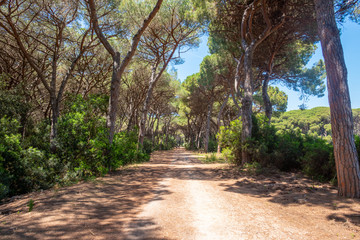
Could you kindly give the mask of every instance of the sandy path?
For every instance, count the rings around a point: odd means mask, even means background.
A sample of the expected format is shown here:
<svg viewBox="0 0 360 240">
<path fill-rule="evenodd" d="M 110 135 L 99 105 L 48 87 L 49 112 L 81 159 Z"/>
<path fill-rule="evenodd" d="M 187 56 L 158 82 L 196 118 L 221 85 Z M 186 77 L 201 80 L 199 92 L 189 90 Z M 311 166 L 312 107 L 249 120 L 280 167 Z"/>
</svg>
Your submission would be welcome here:
<svg viewBox="0 0 360 240">
<path fill-rule="evenodd" d="M 0 206 L 0 229 L 0 239 L 230 239 L 360 239 L 360 208 L 359 201 L 336 198 L 335 190 L 326 185 L 319 185 L 293 174 L 286 174 L 282 176 L 249 176 L 242 174 L 236 174 L 225 164 L 201 164 L 191 153 L 179 148 L 172 151 L 155 153 L 149 163 L 125 169 L 96 181 L 79 184 L 56 191 L 48 191 L 41 194 L 37 193 L 24 196 L 12 202 Z M 35 200 L 35 206 L 32 212 L 26 212 L 26 202 L 31 198 Z"/>
</svg>

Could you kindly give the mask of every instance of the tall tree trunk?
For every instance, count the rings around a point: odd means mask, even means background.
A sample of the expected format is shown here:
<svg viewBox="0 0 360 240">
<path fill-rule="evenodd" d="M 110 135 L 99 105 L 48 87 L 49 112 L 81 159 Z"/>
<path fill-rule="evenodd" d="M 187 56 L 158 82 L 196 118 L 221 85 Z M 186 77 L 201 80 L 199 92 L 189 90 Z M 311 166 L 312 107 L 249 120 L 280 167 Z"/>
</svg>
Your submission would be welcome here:
<svg viewBox="0 0 360 240">
<path fill-rule="evenodd" d="M 52 153 L 55 153 L 56 149 L 57 128 L 57 124 L 59 115 L 59 108 L 57 100 L 55 96 L 51 96 L 51 119 L 50 138 L 50 149 Z M 55 92 L 54 94 L 51 95 L 55 95 Z"/>
<path fill-rule="evenodd" d="M 198 132 L 197 136 L 196 137 L 196 141 L 195 139 L 197 149 L 200 149 L 201 139 L 201 135 L 202 131 L 201 128 L 203 127 L 201 127 Z"/>
<path fill-rule="evenodd" d="M 241 64 L 244 60 L 244 55 L 242 55 L 240 59 L 236 59 L 237 63 L 236 71 L 235 76 L 234 86 L 235 92 L 238 98 L 239 96 L 240 98 L 240 88 L 241 72 Z"/>
<path fill-rule="evenodd" d="M 130 109 L 131 113 L 129 118 L 127 128 L 127 132 L 130 132 L 132 129 L 133 123 L 133 119 L 134 115 L 135 107 L 132 107 L 130 103 Z"/>
<path fill-rule="evenodd" d="M 113 58 L 113 70 L 111 82 L 110 96 L 109 103 L 107 119 L 107 127 L 109 130 L 109 142 L 112 143 L 115 132 L 116 122 L 116 115 L 117 113 L 120 90 L 120 81 L 121 81 L 119 72 L 120 70 L 120 53 L 116 52 Z"/>
<path fill-rule="evenodd" d="M 205 132 L 204 141 L 204 150 L 207 154 L 208 151 L 209 139 L 210 134 L 211 118 L 213 105 L 213 101 L 211 99 L 208 106 L 207 117 L 207 119 Z"/>
<path fill-rule="evenodd" d="M 157 111 L 156 118 L 156 124 L 155 133 L 153 135 L 152 142 L 154 146 L 156 144 L 155 139 L 158 134 L 159 122 L 160 117 L 159 112 L 160 111 Z"/>
<path fill-rule="evenodd" d="M 262 96 L 265 108 L 265 114 L 268 119 L 268 120 L 269 125 L 271 120 L 272 114 L 272 104 L 270 100 L 270 98 L 268 94 L 268 87 L 270 76 L 269 72 L 266 72 L 264 79 L 263 85 L 262 88 Z"/>
<path fill-rule="evenodd" d="M 253 91 L 253 84 L 252 86 L 253 78 L 252 66 L 253 54 L 253 48 L 252 44 L 245 49 L 244 62 L 244 70 L 245 74 L 244 85 L 244 96 L 242 100 L 242 129 L 241 140 L 243 144 L 251 137 L 252 125 L 252 113 Z M 250 153 L 244 148 L 242 151 L 242 164 L 246 163 L 251 161 Z"/>
<path fill-rule="evenodd" d="M 230 94 L 228 93 L 226 98 L 220 108 L 219 112 L 217 116 L 217 128 L 218 132 L 220 131 L 221 123 L 221 116 L 224 109 L 228 101 Z M 221 151 L 221 147 L 220 142 L 218 142 L 217 151 L 218 155 Z"/>
<path fill-rule="evenodd" d="M 156 67 L 153 67 L 152 70 L 151 78 L 150 80 L 148 89 L 146 97 L 144 104 L 140 122 L 139 137 L 139 145 L 143 145 L 145 134 L 146 129 L 145 128 L 147 117 L 148 110 L 150 105 L 150 103 L 152 96 L 153 91 L 156 81 Z"/>
<path fill-rule="evenodd" d="M 353 119 L 348 86 L 347 81 L 347 73 L 339 31 L 336 24 L 333 1 L 325 0 L 314 0 L 316 11 L 318 27 L 318 32 L 320 37 L 323 54 L 325 61 L 327 76 L 328 95 L 331 115 L 331 120 L 332 134 L 334 149 L 334 155 L 337 169 L 338 189 L 338 195 L 346 197 L 360 198 L 360 175 L 358 157 L 354 142 L 353 131 Z"/>
<path fill-rule="evenodd" d="M 172 118 L 170 118 L 166 125 L 165 130 L 165 144 L 167 150 L 169 135 L 168 137 L 169 130 L 171 119 Z"/>
<path fill-rule="evenodd" d="M 238 103 L 237 99 L 236 101 L 236 97 L 232 92 L 232 99 L 234 104 L 238 110 L 238 112 L 236 118 L 237 119 L 241 116 L 242 112 L 242 110 Z"/>
</svg>

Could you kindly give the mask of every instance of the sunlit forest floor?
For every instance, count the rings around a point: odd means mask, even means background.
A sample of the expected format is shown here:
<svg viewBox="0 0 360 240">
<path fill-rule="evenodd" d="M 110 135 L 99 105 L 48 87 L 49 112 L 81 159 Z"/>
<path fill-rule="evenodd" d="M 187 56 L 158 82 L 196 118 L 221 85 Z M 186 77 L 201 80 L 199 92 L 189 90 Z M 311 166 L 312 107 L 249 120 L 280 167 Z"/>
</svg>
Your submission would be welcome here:
<svg viewBox="0 0 360 240">
<path fill-rule="evenodd" d="M 320 184 L 295 173 L 278 173 L 255 175 L 240 171 L 226 164 L 202 164 L 194 153 L 179 148 L 171 151 L 154 152 L 149 163 L 130 166 L 119 170 L 105 177 L 71 186 L 15 197 L 0 206 L 0 239 L 360 239 L 360 200 L 338 198 L 334 187 L 327 184 Z M 29 212 L 29 200 L 33 200 L 33 210 Z"/>
</svg>

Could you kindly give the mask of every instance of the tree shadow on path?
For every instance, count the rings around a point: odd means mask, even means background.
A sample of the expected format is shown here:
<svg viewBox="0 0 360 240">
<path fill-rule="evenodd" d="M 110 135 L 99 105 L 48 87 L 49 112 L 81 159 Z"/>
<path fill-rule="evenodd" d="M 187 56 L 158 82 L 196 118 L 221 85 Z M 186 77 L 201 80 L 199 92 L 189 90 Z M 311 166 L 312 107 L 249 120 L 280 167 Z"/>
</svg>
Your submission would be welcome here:
<svg viewBox="0 0 360 240">
<path fill-rule="evenodd" d="M 149 239 L 156 239 L 153 232 L 158 229 L 145 227 L 155 225 L 152 219 L 136 219 L 136 215 L 141 211 L 141 206 L 151 201 L 160 201 L 164 195 L 172 193 L 159 183 L 167 171 L 166 165 L 151 169 L 141 165 L 116 171 L 105 177 L 56 190 L 49 190 L 42 193 L 34 193 L 21 196 L 11 202 L 0 205 L 0 229 L 1 239 L 136 239 L 139 232 L 143 235 L 149 236 Z M 34 199 L 34 208 L 32 212 L 28 212 L 27 204 L 30 199 Z"/>
</svg>

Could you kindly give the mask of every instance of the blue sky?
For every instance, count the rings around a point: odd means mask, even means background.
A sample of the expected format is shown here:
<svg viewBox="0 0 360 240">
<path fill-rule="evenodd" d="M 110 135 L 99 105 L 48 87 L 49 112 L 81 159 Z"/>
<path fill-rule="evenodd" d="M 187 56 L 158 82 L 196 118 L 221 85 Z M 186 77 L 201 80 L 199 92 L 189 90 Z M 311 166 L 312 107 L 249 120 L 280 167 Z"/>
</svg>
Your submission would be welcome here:
<svg viewBox="0 0 360 240">
<path fill-rule="evenodd" d="M 341 29 L 342 34 L 341 37 L 348 73 L 348 81 L 349 85 L 352 108 L 360 108 L 360 25 L 347 20 L 343 25 Z M 192 49 L 182 55 L 182 57 L 185 61 L 183 64 L 174 66 L 177 70 L 178 78 L 182 81 L 188 76 L 199 71 L 201 62 L 204 56 L 209 55 L 207 44 L 207 37 L 205 36 L 201 38 L 202 41 L 199 47 L 200 48 Z M 281 90 L 285 92 L 288 96 L 288 106 L 287 110 L 292 110 L 299 109 L 299 105 L 303 103 L 299 98 L 300 94 L 281 86 L 279 86 Z M 327 92 L 325 92 L 325 96 L 321 98 L 314 97 L 310 97 L 308 102 L 305 104 L 310 108 L 321 106 L 328 106 Z M 321 48 L 318 44 L 318 48 L 314 55 L 310 61 L 309 66 L 318 61 L 322 56 Z"/>
</svg>

